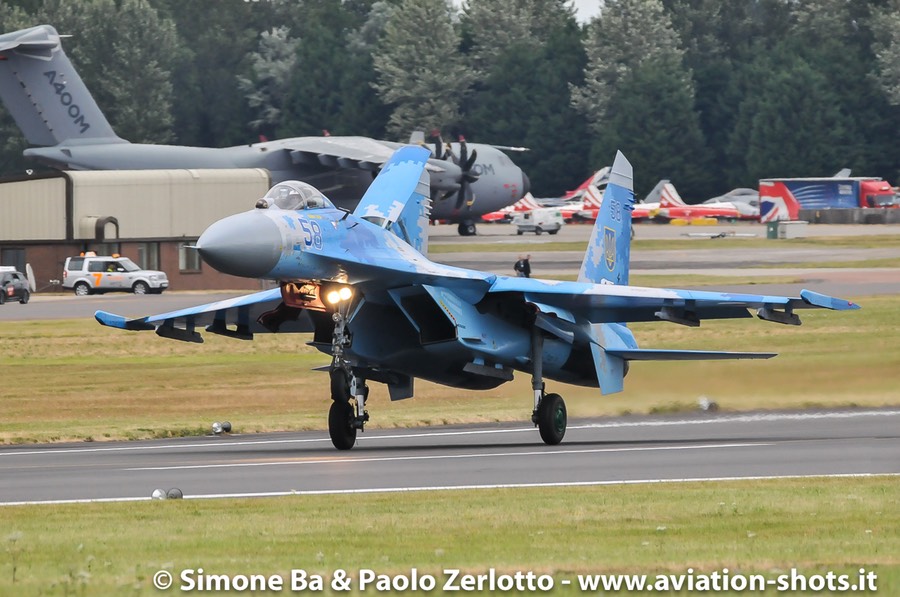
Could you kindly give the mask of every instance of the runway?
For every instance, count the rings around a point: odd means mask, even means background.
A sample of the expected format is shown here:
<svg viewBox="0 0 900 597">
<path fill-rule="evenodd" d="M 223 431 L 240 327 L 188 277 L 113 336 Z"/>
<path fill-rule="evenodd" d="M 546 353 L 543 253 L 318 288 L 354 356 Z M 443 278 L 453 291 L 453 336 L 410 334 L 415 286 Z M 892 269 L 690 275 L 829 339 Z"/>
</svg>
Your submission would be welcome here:
<svg viewBox="0 0 900 597">
<path fill-rule="evenodd" d="M 622 417 L 571 422 L 563 444 L 545 447 L 534 428 L 520 424 L 367 431 L 351 452 L 334 451 L 325 432 L 218 436 L 139 442 L 0 447 L 0 504 L 84 501 L 124 501 L 149 499 L 153 490 L 178 487 L 186 498 L 242 497 L 318 493 L 409 491 L 495 487 L 555 486 L 800 476 L 900 474 L 900 409 L 693 415 L 677 417 Z"/>
</svg>

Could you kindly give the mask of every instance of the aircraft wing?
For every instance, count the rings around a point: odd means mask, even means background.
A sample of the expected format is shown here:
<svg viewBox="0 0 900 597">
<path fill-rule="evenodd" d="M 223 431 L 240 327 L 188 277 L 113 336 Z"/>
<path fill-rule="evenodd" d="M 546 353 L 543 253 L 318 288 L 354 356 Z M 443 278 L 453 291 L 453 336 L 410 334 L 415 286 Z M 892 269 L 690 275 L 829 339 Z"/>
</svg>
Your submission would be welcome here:
<svg viewBox="0 0 900 597">
<path fill-rule="evenodd" d="M 283 307 L 280 287 L 256 293 L 146 317 L 130 319 L 103 311 L 96 311 L 95 318 L 101 325 L 126 330 L 155 330 L 159 336 L 199 343 L 203 342 L 201 335 L 195 331 L 195 326 L 206 326 L 205 331 L 240 339 L 251 339 L 254 333 L 280 332 L 313 332 L 313 324 L 304 310 Z M 269 325 L 259 323 L 260 315 Z"/>
<path fill-rule="evenodd" d="M 495 278 L 489 293 L 523 293 L 526 300 L 541 307 L 546 306 L 594 323 L 618 323 L 665 320 L 692 326 L 699 325 L 700 320 L 750 317 L 749 309 L 756 309 L 758 318 L 787 324 L 800 325 L 800 319 L 792 312 L 797 309 L 820 308 L 835 310 L 853 310 L 861 307 L 851 302 L 802 289 L 799 297 L 791 297 L 643 287 L 551 281 L 536 279 L 503 277 Z"/>
<path fill-rule="evenodd" d="M 381 168 L 391 157 L 400 144 L 391 144 L 364 137 L 340 136 L 342 137 L 305 137 L 285 140 L 284 147 L 289 153 L 294 164 L 316 164 L 336 168 L 354 168 L 375 171 Z M 442 171 L 443 169 L 433 163 L 426 163 L 426 169 L 430 171 Z"/>
</svg>

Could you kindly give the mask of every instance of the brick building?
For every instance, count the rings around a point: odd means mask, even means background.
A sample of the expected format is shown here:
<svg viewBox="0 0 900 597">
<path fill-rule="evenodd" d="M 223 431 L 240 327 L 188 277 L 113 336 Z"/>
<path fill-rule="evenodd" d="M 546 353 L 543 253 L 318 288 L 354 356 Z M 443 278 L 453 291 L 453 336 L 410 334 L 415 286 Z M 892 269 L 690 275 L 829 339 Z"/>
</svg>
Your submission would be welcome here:
<svg viewBox="0 0 900 597">
<path fill-rule="evenodd" d="M 119 253 L 145 268 L 167 272 L 171 290 L 256 290 L 261 282 L 222 274 L 202 262 L 196 251 L 188 248 L 212 222 L 229 215 L 252 209 L 257 199 L 264 195 L 270 186 L 269 173 L 263 169 L 217 169 L 210 170 L 68 171 L 56 171 L 0 180 L 0 265 L 11 265 L 24 272 L 26 263 L 32 266 L 38 291 L 61 291 L 52 281 L 61 279 L 65 258 L 92 250 L 98 255 Z"/>
</svg>

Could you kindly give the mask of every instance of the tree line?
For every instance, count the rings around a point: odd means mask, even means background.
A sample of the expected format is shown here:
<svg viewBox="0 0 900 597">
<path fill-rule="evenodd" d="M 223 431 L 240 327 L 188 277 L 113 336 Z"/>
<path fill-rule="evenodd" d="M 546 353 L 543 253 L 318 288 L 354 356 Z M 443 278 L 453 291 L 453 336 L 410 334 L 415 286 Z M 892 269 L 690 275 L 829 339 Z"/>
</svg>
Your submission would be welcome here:
<svg viewBox="0 0 900 597">
<path fill-rule="evenodd" d="M 511 156 L 529 174 L 535 196 L 556 196 L 572 188 L 622 150 L 634 164 L 638 196 L 648 191 L 659 178 L 670 178 L 687 200 L 699 200 L 738 186 L 754 187 L 761 177 L 827 176 L 847 166 L 857 175 L 881 176 L 896 183 L 900 168 L 896 139 L 900 116 L 900 0 L 743 0 L 604 0 L 598 17 L 581 24 L 567 0 L 304 0 L 5 0 L 0 6 L 0 33 L 47 23 L 65 35 L 64 48 L 119 136 L 134 142 L 223 147 L 285 137 L 330 134 L 406 140 L 412 131 L 439 131 L 443 137 L 531 149 Z M 0 176 L 36 167 L 22 157 L 25 142 L 6 110 L 0 107 Z"/>
</svg>

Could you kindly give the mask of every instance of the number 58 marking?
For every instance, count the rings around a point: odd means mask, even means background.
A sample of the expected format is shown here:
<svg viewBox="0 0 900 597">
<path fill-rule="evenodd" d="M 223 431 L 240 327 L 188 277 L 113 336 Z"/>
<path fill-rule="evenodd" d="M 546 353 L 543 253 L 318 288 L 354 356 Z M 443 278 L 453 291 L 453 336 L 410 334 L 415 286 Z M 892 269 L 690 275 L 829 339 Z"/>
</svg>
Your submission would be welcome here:
<svg viewBox="0 0 900 597">
<path fill-rule="evenodd" d="M 621 202 L 615 199 L 610 198 L 610 210 L 611 218 L 615 221 L 620 222 L 622 219 L 622 213 Z"/>
<path fill-rule="evenodd" d="M 304 219 L 300 219 L 299 222 L 303 235 L 304 244 L 308 247 L 313 246 L 318 249 L 321 249 L 323 245 L 321 229 L 318 223 L 314 221 L 309 221 Z"/>
</svg>

